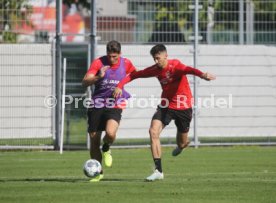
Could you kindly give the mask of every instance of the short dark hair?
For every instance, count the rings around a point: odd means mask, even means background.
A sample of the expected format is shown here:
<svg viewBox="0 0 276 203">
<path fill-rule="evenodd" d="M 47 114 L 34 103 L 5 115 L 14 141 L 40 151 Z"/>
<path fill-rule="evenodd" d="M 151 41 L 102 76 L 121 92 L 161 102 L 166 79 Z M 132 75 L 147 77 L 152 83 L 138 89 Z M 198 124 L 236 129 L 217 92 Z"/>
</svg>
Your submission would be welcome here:
<svg viewBox="0 0 276 203">
<path fill-rule="evenodd" d="M 121 53 L 121 45 L 118 41 L 112 40 L 113 41 L 109 41 L 106 46 L 106 52 L 109 53 Z"/>
<path fill-rule="evenodd" d="M 158 44 L 153 47 L 152 48 L 150 51 L 150 54 L 153 56 L 161 52 L 167 51 L 165 45 L 163 44 Z"/>
</svg>

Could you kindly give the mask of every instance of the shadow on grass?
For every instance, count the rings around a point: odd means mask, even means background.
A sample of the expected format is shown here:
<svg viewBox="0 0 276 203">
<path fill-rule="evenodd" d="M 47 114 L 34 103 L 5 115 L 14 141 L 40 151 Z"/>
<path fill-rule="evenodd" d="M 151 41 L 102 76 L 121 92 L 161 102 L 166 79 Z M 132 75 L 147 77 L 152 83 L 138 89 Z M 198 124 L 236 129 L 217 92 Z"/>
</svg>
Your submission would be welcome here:
<svg viewBox="0 0 276 203">
<path fill-rule="evenodd" d="M 74 183 L 82 183 L 80 182 L 86 183 L 84 182 L 90 183 L 89 180 L 90 179 L 84 178 L 25 178 L 21 179 L 0 179 L 0 183 L 11 182 L 57 182 Z M 141 179 L 132 179 L 114 178 L 106 178 L 104 179 L 103 179 L 99 182 L 143 182 L 143 180 Z"/>
<path fill-rule="evenodd" d="M 86 179 L 76 178 L 24 178 L 22 179 L 0 179 L 0 183 L 3 182 L 1 183 L 10 182 L 72 182 L 70 183 L 79 182 L 84 182 L 85 180 Z"/>
<path fill-rule="evenodd" d="M 133 179 L 127 178 L 129 179 L 117 178 L 105 178 L 100 181 L 102 182 L 143 182 L 143 179 Z"/>
</svg>

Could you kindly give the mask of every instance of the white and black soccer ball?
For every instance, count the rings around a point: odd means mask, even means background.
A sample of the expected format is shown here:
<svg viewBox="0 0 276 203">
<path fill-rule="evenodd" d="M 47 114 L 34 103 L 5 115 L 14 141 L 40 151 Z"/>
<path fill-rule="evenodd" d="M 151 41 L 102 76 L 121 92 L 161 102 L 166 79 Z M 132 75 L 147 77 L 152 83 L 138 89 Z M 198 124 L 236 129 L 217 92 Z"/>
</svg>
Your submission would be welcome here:
<svg viewBox="0 0 276 203">
<path fill-rule="evenodd" d="M 90 159 L 85 162 L 83 167 L 83 171 L 86 176 L 91 178 L 96 176 L 99 175 L 102 169 L 102 167 L 99 161 L 98 161 L 94 159 Z"/>
</svg>

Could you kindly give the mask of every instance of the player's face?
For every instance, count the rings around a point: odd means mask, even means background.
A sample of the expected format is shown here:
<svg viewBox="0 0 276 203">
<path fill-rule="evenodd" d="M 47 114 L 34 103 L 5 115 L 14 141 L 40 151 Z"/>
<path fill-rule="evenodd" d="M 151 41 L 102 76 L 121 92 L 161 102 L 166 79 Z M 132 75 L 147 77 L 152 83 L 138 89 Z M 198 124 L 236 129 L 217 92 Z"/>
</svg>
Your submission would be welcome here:
<svg viewBox="0 0 276 203">
<path fill-rule="evenodd" d="M 159 68 L 165 68 L 167 65 L 167 52 L 163 51 L 165 52 L 160 52 L 154 55 L 153 58 L 156 64 Z"/>
<path fill-rule="evenodd" d="M 109 61 L 111 65 L 117 64 L 119 59 L 120 55 L 119 53 L 107 53 L 107 56 Z"/>
</svg>

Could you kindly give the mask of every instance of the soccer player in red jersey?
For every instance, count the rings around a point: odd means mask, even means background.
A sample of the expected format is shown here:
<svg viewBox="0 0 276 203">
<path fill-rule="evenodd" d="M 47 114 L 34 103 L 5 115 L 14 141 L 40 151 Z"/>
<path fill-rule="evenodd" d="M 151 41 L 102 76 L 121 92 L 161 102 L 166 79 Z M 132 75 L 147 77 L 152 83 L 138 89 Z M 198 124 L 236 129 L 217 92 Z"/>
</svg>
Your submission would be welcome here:
<svg viewBox="0 0 276 203">
<path fill-rule="evenodd" d="M 104 162 L 107 167 L 111 167 L 112 163 L 112 158 L 110 149 L 110 145 L 114 142 L 121 118 L 122 110 L 124 108 L 125 100 L 131 96 L 126 91 L 122 90 L 121 97 L 114 99 L 113 92 L 118 83 L 130 73 L 136 69 L 129 59 L 121 57 L 121 44 L 117 41 L 109 41 L 106 47 L 106 55 L 96 59 L 91 64 L 89 69 L 83 79 L 82 83 L 85 88 L 93 84 L 95 87 L 87 113 L 88 119 L 88 132 L 90 136 L 90 158 L 98 160 L 101 164 L 103 155 Z M 100 148 L 102 130 L 105 131 L 105 135 L 103 139 L 102 154 Z M 91 179 L 92 182 L 100 181 L 103 177 L 103 174 L 100 175 Z"/>
<path fill-rule="evenodd" d="M 149 130 L 151 142 L 151 149 L 152 155 L 155 165 L 155 170 L 153 174 L 146 178 L 147 181 L 153 181 L 165 178 L 164 177 L 161 164 L 161 146 L 159 137 L 165 126 L 169 124 L 171 120 L 174 120 L 177 128 L 177 133 L 176 137 L 177 147 L 173 150 L 172 155 L 176 156 L 181 153 L 183 149 L 189 145 L 188 135 L 190 124 L 192 117 L 192 109 L 193 101 L 191 92 L 186 75 L 191 74 L 199 77 L 208 81 L 215 79 L 215 76 L 209 73 L 204 73 L 197 69 L 185 65 L 176 59 L 168 59 L 168 56 L 166 48 L 163 44 L 158 44 L 153 47 L 150 52 L 155 62 L 155 64 L 143 70 L 133 72 L 124 78 L 117 86 L 113 94 L 115 98 L 122 94 L 122 90 L 125 84 L 135 79 L 140 78 L 156 77 L 160 82 L 162 89 L 161 102 L 151 120 L 151 125 Z"/>
</svg>

